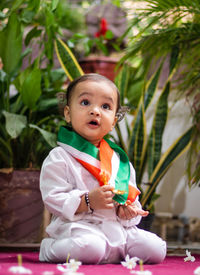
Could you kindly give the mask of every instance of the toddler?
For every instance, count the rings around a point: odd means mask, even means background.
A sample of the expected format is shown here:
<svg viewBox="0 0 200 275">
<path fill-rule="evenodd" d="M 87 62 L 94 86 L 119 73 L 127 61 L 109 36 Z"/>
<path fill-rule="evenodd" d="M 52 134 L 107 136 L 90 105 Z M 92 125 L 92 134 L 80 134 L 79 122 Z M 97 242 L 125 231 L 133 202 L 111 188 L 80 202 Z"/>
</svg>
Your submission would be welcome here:
<svg viewBox="0 0 200 275">
<path fill-rule="evenodd" d="M 138 197 L 139 193 L 135 180 L 135 172 L 125 152 L 114 143 L 104 138 L 113 128 L 120 116 L 120 101 L 119 92 L 114 83 L 105 77 L 97 74 L 86 74 L 71 82 L 67 89 L 67 104 L 64 110 L 65 121 L 71 126 L 61 127 L 58 134 L 58 146 L 51 151 L 45 160 L 41 169 L 40 186 L 43 200 L 46 207 L 52 215 L 51 223 L 46 229 L 48 237 L 42 240 L 39 256 L 41 261 L 64 263 L 68 257 L 78 260 L 85 264 L 120 263 L 127 254 L 131 257 L 138 257 L 145 263 L 160 263 L 166 256 L 166 243 L 156 235 L 150 232 L 137 228 L 141 218 L 148 215 L 148 211 L 142 210 Z"/>
</svg>

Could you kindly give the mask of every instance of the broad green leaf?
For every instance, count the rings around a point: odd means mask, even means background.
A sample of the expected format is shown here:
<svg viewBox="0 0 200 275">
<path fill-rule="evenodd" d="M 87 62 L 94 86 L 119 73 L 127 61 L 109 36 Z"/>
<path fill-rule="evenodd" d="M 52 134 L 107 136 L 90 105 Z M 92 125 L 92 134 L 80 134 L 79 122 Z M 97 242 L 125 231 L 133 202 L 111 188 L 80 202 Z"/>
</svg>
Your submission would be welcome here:
<svg viewBox="0 0 200 275">
<path fill-rule="evenodd" d="M 56 142 L 57 137 L 56 134 L 49 132 L 37 126 L 38 125 L 29 124 L 30 127 L 36 129 L 41 133 L 43 137 L 46 141 L 51 147 L 55 147 L 57 145 Z"/>
<path fill-rule="evenodd" d="M 72 52 L 71 51 L 63 41 L 59 39 L 56 39 L 55 42 L 55 47 L 57 55 L 58 58 L 61 65 L 68 77 L 70 81 L 84 74 L 84 73 L 81 68 Z"/>
<path fill-rule="evenodd" d="M 4 114 L 6 121 L 6 129 L 8 133 L 12 138 L 16 138 L 20 135 L 22 131 L 27 125 L 27 120 L 26 116 L 16 114 L 7 112 L 8 111 L 3 111 L 2 113 Z"/>
<path fill-rule="evenodd" d="M 38 103 L 37 106 L 37 110 L 41 112 L 42 111 L 46 111 L 51 110 L 49 109 L 56 106 L 57 107 L 58 105 L 58 98 L 53 98 L 43 99 L 41 98 Z"/>
<path fill-rule="evenodd" d="M 168 111 L 168 97 L 170 90 L 170 84 L 169 81 L 163 90 L 157 102 L 155 109 L 155 114 L 153 123 L 149 139 L 148 146 L 148 169 L 149 179 L 161 156 L 162 143 L 162 139 L 167 119 Z"/>
<path fill-rule="evenodd" d="M 105 39 L 109 39 L 107 40 L 113 39 L 113 35 L 114 36 L 111 30 L 107 30 L 105 35 Z"/>
<path fill-rule="evenodd" d="M 9 19 L 9 21 L 5 29 L 1 32 L 0 33 L 0 55 L 2 59 L 3 63 L 3 68 L 5 72 L 9 74 L 13 73 L 19 62 L 21 57 L 22 47 L 22 38 L 21 25 L 16 14 L 12 14 Z"/>
<path fill-rule="evenodd" d="M 41 72 L 39 69 L 35 68 L 28 74 L 28 75 L 25 79 L 22 85 L 21 96 L 22 94 L 22 99 L 24 103 L 28 108 L 32 109 L 36 106 L 35 105 L 41 94 Z"/>
<path fill-rule="evenodd" d="M 146 189 L 141 200 L 142 206 L 147 205 L 151 197 L 155 191 L 158 184 L 167 171 L 176 159 L 182 155 L 191 145 L 191 139 L 193 128 L 191 128 L 185 132 L 182 136 L 175 140 L 175 141 L 168 149 L 163 155 L 160 159 L 160 160 L 154 170 L 149 181 L 150 181 L 150 184 Z"/>
<path fill-rule="evenodd" d="M 52 5 L 51 10 L 54 11 L 56 9 L 59 2 L 59 0 L 52 0 Z"/>
</svg>

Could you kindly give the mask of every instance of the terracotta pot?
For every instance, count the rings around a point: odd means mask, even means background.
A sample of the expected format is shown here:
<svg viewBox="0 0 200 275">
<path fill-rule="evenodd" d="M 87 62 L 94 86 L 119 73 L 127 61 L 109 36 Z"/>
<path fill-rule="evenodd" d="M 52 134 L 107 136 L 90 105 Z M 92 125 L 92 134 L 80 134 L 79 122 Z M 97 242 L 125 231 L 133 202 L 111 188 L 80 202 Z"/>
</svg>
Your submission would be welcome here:
<svg viewBox="0 0 200 275">
<path fill-rule="evenodd" d="M 97 73 L 107 77 L 108 78 L 113 81 L 118 72 L 116 67 L 118 60 L 113 58 L 101 56 L 96 56 L 98 57 L 92 57 L 79 60 L 79 63 L 85 74 L 86 73 Z"/>
<path fill-rule="evenodd" d="M 0 171 L 0 243 L 36 243 L 40 242 L 41 235 L 43 215 L 43 204 L 39 188 L 39 179 L 40 171 L 16 170 L 8 174 L 2 173 Z"/>
</svg>

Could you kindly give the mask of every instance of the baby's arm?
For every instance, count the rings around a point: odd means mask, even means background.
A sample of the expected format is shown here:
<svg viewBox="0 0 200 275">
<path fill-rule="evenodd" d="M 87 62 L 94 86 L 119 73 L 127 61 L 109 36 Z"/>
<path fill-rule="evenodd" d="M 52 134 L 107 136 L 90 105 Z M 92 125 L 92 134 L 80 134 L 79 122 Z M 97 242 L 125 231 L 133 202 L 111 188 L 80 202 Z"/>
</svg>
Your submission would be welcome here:
<svg viewBox="0 0 200 275">
<path fill-rule="evenodd" d="M 113 198 L 114 194 L 112 193 L 113 187 L 109 185 L 106 185 L 102 186 L 90 191 L 88 195 L 90 206 L 93 210 L 102 209 L 112 209 L 114 206 Z M 84 194 L 81 198 L 81 201 L 79 206 L 76 212 L 76 214 L 77 214 L 88 211 L 87 210 L 87 206 L 85 200 L 85 196 Z"/>
</svg>

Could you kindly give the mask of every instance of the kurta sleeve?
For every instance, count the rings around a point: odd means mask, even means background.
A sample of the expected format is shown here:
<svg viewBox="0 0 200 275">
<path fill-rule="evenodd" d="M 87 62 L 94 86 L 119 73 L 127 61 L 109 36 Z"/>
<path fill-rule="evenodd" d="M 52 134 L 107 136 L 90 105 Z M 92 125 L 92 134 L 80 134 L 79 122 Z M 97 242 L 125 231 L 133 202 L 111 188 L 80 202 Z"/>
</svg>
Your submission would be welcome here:
<svg viewBox="0 0 200 275">
<path fill-rule="evenodd" d="M 121 219 L 117 216 L 118 221 L 125 227 L 130 227 L 134 225 L 138 225 L 139 224 L 141 220 L 141 216 L 139 215 L 130 220 L 127 220 Z M 129 184 L 135 187 L 137 187 L 136 184 L 135 170 L 130 162 L 130 177 Z M 138 195 L 134 203 L 138 206 L 136 207 L 142 208 L 140 203 L 139 200 Z"/>
<path fill-rule="evenodd" d="M 74 214 L 79 206 L 81 200 L 81 196 L 85 194 L 87 190 L 79 190 L 74 181 L 72 172 L 70 169 L 70 164 L 71 160 L 66 152 L 60 147 L 57 147 L 53 149 L 45 160 L 42 166 L 40 178 L 40 188 L 42 196 L 43 201 L 47 209 L 53 214 L 62 218 L 72 221 L 80 220 L 86 213 Z"/>
</svg>

